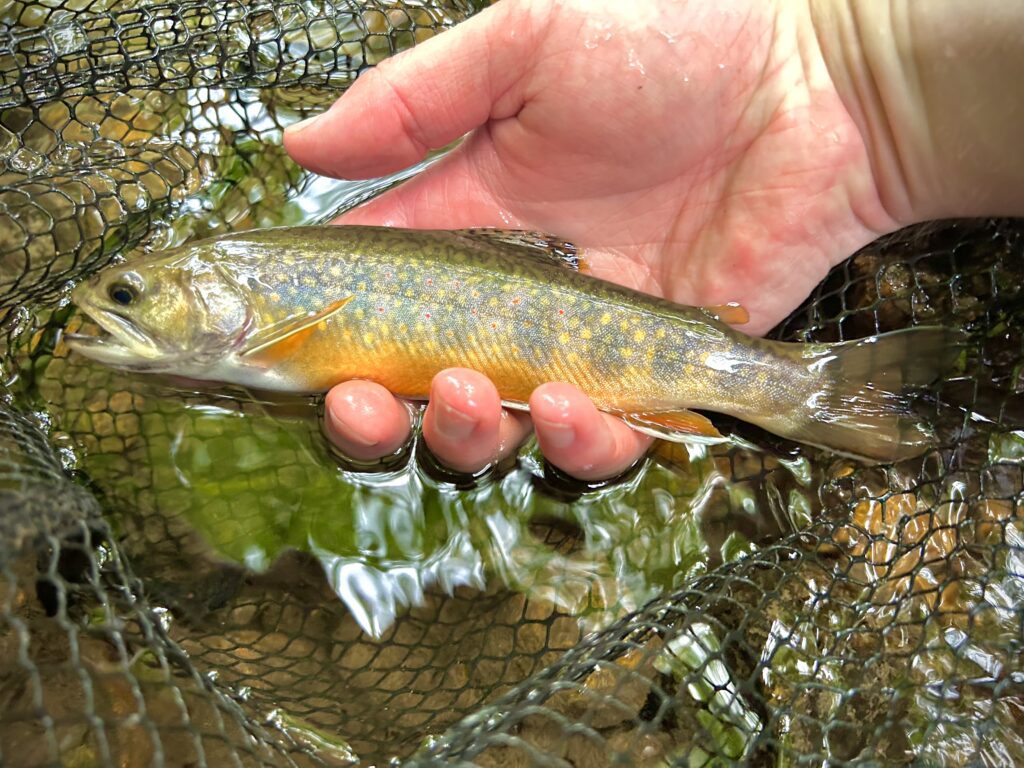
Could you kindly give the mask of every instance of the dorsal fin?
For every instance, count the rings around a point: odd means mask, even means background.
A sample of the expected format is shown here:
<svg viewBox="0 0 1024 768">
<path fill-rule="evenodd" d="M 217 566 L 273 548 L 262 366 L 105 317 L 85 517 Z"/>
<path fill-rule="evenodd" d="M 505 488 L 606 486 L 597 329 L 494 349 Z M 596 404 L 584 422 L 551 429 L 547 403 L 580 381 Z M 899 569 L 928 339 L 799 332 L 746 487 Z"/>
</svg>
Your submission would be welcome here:
<svg viewBox="0 0 1024 768">
<path fill-rule="evenodd" d="M 578 248 L 573 244 L 548 234 L 533 231 L 490 228 L 469 228 L 471 229 L 453 230 L 453 234 L 472 241 L 490 243 L 506 249 L 512 247 L 523 255 L 556 263 L 577 271 L 585 272 L 589 271 L 584 258 L 580 256 Z"/>
</svg>

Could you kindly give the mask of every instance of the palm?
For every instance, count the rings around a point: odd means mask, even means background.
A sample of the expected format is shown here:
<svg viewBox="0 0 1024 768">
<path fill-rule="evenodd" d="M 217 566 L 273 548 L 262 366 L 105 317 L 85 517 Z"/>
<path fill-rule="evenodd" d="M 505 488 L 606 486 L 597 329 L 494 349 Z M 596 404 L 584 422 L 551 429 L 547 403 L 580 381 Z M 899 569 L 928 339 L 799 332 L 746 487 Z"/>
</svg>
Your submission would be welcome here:
<svg viewBox="0 0 1024 768">
<path fill-rule="evenodd" d="M 345 220 L 444 228 L 473 225 L 514 226 L 556 233 L 588 248 L 595 274 L 688 304 L 718 304 L 737 300 L 751 312 L 750 332 L 762 333 L 792 310 L 834 263 L 890 225 L 873 197 L 866 157 L 859 134 L 826 79 L 816 87 L 807 83 L 807 67 L 795 48 L 771 37 L 774 11 L 766 6 L 745 16 L 720 8 L 710 19 L 686 2 L 651 4 L 645 9 L 602 14 L 591 0 L 552 6 L 533 54 L 539 64 L 489 109 L 491 119 L 451 156 L 413 182 L 353 214 Z M 496 21 L 493 45 L 503 45 L 501 21 Z M 391 80 L 394 90 L 407 86 Z"/>
</svg>

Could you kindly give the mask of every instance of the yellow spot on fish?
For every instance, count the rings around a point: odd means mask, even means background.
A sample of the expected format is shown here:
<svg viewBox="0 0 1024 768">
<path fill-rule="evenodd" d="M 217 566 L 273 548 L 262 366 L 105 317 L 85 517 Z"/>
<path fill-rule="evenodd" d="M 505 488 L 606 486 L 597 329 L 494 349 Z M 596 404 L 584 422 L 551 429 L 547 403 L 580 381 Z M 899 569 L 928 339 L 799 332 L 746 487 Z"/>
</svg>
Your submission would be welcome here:
<svg viewBox="0 0 1024 768">
<path fill-rule="evenodd" d="M 276 292 L 274 292 L 269 295 L 272 302 L 280 302 L 281 298 L 280 294 Z"/>
<path fill-rule="evenodd" d="M 559 343 L 565 345 L 569 344 L 570 340 L 570 335 L 566 332 L 561 333 L 558 338 Z"/>
<path fill-rule="evenodd" d="M 342 268 L 338 265 L 334 265 L 329 268 L 329 273 L 332 277 L 339 278 L 342 276 Z"/>
<path fill-rule="evenodd" d="M 646 335 L 645 330 L 639 329 L 634 332 L 634 339 L 636 342 L 640 342 L 644 341 Z"/>
<path fill-rule="evenodd" d="M 365 314 L 364 310 L 361 308 L 357 308 L 354 312 L 354 317 L 357 319 L 363 319 Z"/>
<path fill-rule="evenodd" d="M 632 356 L 633 352 L 632 348 L 621 348 L 620 351 L 621 356 L 628 358 Z"/>
<path fill-rule="evenodd" d="M 366 285 L 365 281 L 364 281 L 357 284 L 357 290 L 361 291 L 365 291 L 366 289 Z"/>
<path fill-rule="evenodd" d="M 658 339 L 664 339 L 666 335 L 666 331 L 662 328 L 658 328 L 655 333 L 655 337 Z"/>
<path fill-rule="evenodd" d="M 407 334 L 409 329 L 407 324 L 401 323 L 398 327 L 398 332 L 403 335 Z"/>
<path fill-rule="evenodd" d="M 580 333 L 581 338 L 586 339 L 592 338 L 592 333 L 589 328 L 583 328 Z"/>
<path fill-rule="evenodd" d="M 611 315 L 606 312 L 601 316 L 599 323 L 603 325 L 606 325 L 611 322 Z"/>
<path fill-rule="evenodd" d="M 363 341 L 364 345 L 368 347 L 373 346 L 375 339 L 374 335 L 370 333 L 365 333 L 363 336 Z"/>
</svg>

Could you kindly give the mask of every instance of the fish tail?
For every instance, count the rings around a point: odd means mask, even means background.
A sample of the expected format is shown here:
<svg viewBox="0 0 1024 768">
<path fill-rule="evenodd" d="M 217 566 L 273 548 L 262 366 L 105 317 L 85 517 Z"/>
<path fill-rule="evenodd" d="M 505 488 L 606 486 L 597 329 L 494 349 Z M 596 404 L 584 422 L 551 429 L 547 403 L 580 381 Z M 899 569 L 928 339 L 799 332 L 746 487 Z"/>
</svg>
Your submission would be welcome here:
<svg viewBox="0 0 1024 768">
<path fill-rule="evenodd" d="M 910 389 L 924 387 L 935 382 L 953 367 L 962 352 L 965 335 L 961 331 L 940 327 L 922 326 L 824 347 L 807 366 L 814 382 L 813 392 L 794 412 L 784 416 L 785 428 L 772 430 L 793 439 L 860 458 L 883 462 L 896 461 L 919 455 L 935 445 L 935 434 L 913 411 Z"/>
</svg>

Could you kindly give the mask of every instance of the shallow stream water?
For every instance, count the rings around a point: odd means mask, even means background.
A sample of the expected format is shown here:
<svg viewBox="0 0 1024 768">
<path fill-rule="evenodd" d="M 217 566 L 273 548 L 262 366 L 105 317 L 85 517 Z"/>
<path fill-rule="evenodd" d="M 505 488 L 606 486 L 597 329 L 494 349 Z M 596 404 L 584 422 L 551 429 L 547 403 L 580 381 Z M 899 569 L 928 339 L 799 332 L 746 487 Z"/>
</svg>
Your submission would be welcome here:
<svg viewBox="0 0 1024 768">
<path fill-rule="evenodd" d="M 956 224 L 928 236 L 875 245 L 838 269 L 776 334 L 794 340 L 835 341 L 922 323 L 954 323 L 969 329 L 972 341 L 956 374 L 923 396 L 919 405 L 939 426 L 941 447 L 917 461 L 875 468 L 793 445 L 720 418 L 733 442 L 716 448 L 662 444 L 626 477 L 596 487 L 573 483 L 544 464 L 533 446 L 478 478 L 449 476 L 417 443 L 385 471 L 357 471 L 332 455 L 320 431 L 317 399 L 264 402 L 240 391 L 196 392 L 150 378 L 120 374 L 69 354 L 60 337 L 82 322 L 66 301 L 68 283 L 99 265 L 234 229 L 325 221 L 396 179 L 350 184 L 315 178 L 293 165 L 279 145 L 282 126 L 327 106 L 351 72 L 318 87 L 239 85 L 232 64 L 211 53 L 178 91 L 143 87 L 46 99 L 26 79 L 24 100 L 0 113 L 0 310 L 7 310 L 0 440 L 0 491 L 12 493 L 25 520 L 48 520 L 64 503 L 98 504 L 102 525 L 46 530 L 42 549 L 0 561 L 0 763 L 18 765 L 170 764 L 282 764 L 267 745 L 279 736 L 297 764 L 381 764 L 419 752 L 424 761 L 474 754 L 483 765 L 528 765 L 526 753 L 580 765 L 633 764 L 907 762 L 1001 765 L 1024 761 L 1020 724 L 1024 408 L 1020 400 L 1024 345 L 1019 309 L 1024 249 L 1018 223 Z M 230 26 L 226 40 L 260 39 L 254 66 L 271 66 L 283 52 L 329 69 L 324 50 L 353 31 L 313 21 L 279 40 L 280 27 L 313 7 L 301 3 Z M 44 6 L 11 4 L 6 13 L 30 29 L 53 21 L 52 43 L 73 59 L 87 30 Z M 357 53 L 369 61 L 435 31 L 405 29 L 385 14 L 369 22 L 394 28 Z M 156 68 L 140 63 L 138 82 L 157 79 Z"/>
</svg>

